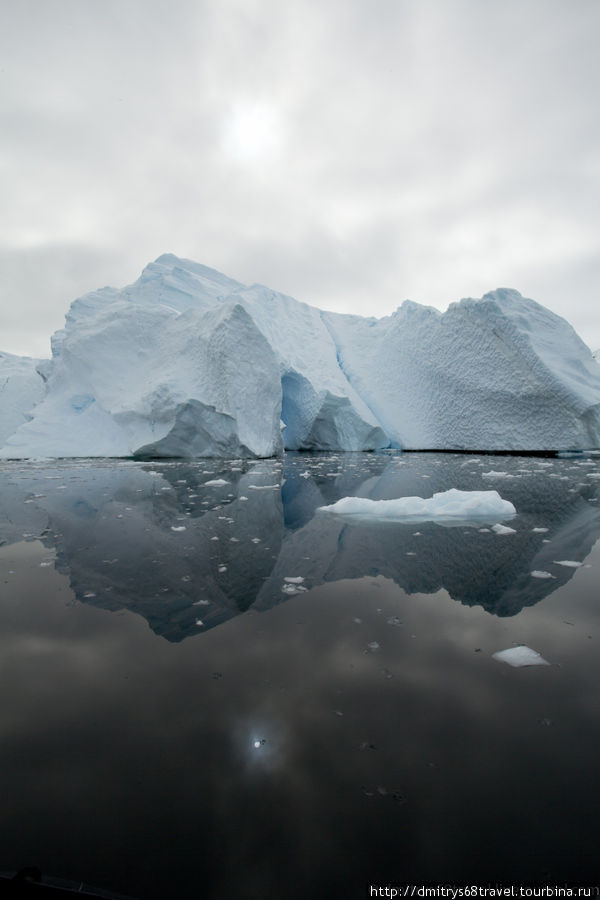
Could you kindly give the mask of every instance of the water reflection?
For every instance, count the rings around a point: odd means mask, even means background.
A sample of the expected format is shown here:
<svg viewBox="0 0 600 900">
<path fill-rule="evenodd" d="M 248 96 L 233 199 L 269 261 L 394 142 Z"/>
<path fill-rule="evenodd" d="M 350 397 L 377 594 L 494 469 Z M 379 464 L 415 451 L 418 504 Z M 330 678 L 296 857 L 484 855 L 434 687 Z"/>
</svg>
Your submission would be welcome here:
<svg viewBox="0 0 600 900">
<path fill-rule="evenodd" d="M 600 534 L 600 513 L 597 500 L 600 464 L 596 458 L 557 459 L 426 454 L 289 454 L 282 460 L 137 463 L 108 461 L 3 463 L 0 473 L 2 489 L 1 542 L 6 543 L 39 538 L 56 556 L 56 569 L 67 576 L 78 601 L 111 610 L 129 609 L 143 616 L 155 632 L 173 642 L 206 631 L 249 609 L 266 610 L 292 596 L 323 583 L 383 574 L 409 593 L 432 593 L 444 588 L 454 600 L 467 605 L 479 605 L 497 616 L 511 616 L 539 601 L 568 581 L 576 569 L 556 561 L 583 562 Z M 348 522 L 315 513 L 318 507 L 350 495 L 380 500 L 413 495 L 427 497 L 451 487 L 467 490 L 496 489 L 516 506 L 515 534 L 499 535 L 481 524 L 449 528 L 433 523 Z"/>
</svg>

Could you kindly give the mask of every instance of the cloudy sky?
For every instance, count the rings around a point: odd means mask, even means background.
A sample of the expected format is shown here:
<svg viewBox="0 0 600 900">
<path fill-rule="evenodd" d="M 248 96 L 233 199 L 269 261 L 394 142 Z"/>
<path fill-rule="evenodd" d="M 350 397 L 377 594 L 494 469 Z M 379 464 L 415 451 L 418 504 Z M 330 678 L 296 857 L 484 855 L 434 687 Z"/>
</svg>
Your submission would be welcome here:
<svg viewBox="0 0 600 900">
<path fill-rule="evenodd" d="M 600 2 L 594 0 L 146 0 L 0 0 L 0 350 L 47 357 L 50 333 L 62 326 L 69 302 L 83 293 L 106 284 L 122 286 L 135 280 L 146 263 L 166 251 L 194 259 L 246 283 L 260 282 L 323 308 L 374 315 L 388 315 L 406 298 L 445 309 L 449 302 L 502 286 L 514 287 L 567 318 L 592 349 L 600 348 L 600 52 Z"/>
</svg>

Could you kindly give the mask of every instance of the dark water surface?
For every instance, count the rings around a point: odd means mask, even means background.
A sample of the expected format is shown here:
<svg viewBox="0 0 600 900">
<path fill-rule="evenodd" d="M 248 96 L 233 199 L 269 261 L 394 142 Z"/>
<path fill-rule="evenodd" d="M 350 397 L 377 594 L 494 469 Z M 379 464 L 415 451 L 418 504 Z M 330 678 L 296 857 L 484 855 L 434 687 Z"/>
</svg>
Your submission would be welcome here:
<svg viewBox="0 0 600 900">
<path fill-rule="evenodd" d="M 48 461 L 0 463 L 0 871 L 33 865 L 59 877 L 87 882 L 140 898 L 367 897 L 369 887 L 407 882 L 598 884 L 600 711 L 599 680 L 600 461 L 596 457 L 563 459 L 435 454 L 288 454 L 283 461 L 193 462 Z M 490 530 L 495 521 L 458 524 L 347 521 L 315 510 L 348 494 L 377 499 L 431 494 L 449 488 L 498 491 L 518 509 L 507 535 Z M 537 650 L 551 664 L 513 669 L 491 655 L 520 643 Z"/>
</svg>

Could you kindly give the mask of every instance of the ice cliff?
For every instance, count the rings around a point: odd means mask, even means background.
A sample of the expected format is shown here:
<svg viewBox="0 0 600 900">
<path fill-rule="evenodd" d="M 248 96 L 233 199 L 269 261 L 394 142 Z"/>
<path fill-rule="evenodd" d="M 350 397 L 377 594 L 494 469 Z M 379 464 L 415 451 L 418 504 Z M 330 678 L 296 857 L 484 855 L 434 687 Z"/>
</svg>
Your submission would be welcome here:
<svg viewBox="0 0 600 900">
<path fill-rule="evenodd" d="M 202 265 L 167 254 L 147 266 L 138 281 L 124 289 L 102 288 L 73 302 L 64 328 L 52 338 L 52 359 L 41 363 L 0 354 L 0 455 L 7 458 L 120 456 L 157 457 L 269 457 L 286 449 L 367 450 L 390 446 L 415 449 L 558 450 L 600 447 L 600 371 L 590 352 L 566 321 L 515 291 L 503 289 L 451 305 L 445 313 L 407 301 L 392 315 L 379 320 L 325 312 L 259 285 L 248 287 Z"/>
</svg>

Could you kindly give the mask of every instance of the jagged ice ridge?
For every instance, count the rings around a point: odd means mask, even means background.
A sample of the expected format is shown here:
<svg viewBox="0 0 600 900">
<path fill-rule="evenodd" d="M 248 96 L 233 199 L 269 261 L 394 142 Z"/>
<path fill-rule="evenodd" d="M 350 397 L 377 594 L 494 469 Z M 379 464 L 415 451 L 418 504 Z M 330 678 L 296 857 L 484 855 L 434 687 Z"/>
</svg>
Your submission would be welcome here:
<svg viewBox="0 0 600 900">
<path fill-rule="evenodd" d="M 407 301 L 392 315 L 379 319 L 325 312 L 259 285 L 247 287 L 205 266 L 167 254 L 147 266 L 138 281 L 124 289 L 104 288 L 85 295 L 71 305 L 64 328 L 52 337 L 52 358 L 44 362 L 0 354 L 0 453 L 4 458 L 51 457 L 269 457 L 285 449 L 370 450 L 378 448 L 543 451 L 600 447 L 600 369 L 589 350 L 565 320 L 513 290 L 499 289 L 478 300 L 468 299 L 452 304 L 445 313 Z"/>
</svg>

